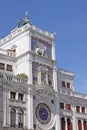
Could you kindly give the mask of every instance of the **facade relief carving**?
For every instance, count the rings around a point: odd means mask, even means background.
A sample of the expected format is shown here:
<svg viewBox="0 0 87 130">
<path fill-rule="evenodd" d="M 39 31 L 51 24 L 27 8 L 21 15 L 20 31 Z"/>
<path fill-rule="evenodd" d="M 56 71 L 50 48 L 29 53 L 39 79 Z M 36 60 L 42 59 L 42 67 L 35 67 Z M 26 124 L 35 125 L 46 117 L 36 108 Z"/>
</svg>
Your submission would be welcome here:
<svg viewBox="0 0 87 130">
<path fill-rule="evenodd" d="M 40 54 L 39 55 L 47 57 L 46 52 L 46 47 L 45 46 L 42 48 L 39 47 L 35 49 L 36 54 Z"/>
<path fill-rule="evenodd" d="M 47 42 L 42 40 L 35 37 L 32 37 L 31 39 L 32 47 L 32 51 L 36 52 L 35 53 L 45 57 L 51 58 L 52 56 L 52 46 L 48 43 Z"/>
</svg>

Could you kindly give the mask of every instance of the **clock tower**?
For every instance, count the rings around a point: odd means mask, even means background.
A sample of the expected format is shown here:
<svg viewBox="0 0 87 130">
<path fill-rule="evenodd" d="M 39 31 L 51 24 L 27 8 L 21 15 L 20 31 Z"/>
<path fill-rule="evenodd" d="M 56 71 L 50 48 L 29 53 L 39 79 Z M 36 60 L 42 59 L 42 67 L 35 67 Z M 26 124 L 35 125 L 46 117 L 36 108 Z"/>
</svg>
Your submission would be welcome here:
<svg viewBox="0 0 87 130">
<path fill-rule="evenodd" d="M 33 78 L 32 79 L 31 89 L 33 96 L 33 116 L 33 126 L 35 129 L 42 130 L 58 130 L 58 129 L 60 126 L 59 117 L 58 104 L 58 100 L 57 95 L 58 97 L 57 90 L 58 92 L 57 83 L 57 71 L 55 55 L 55 38 L 54 34 L 50 33 L 39 28 L 33 25 L 32 24 L 32 29 L 30 33 L 31 35 L 31 49 L 29 52 L 30 58 L 29 62 L 31 62 L 32 66 L 32 73 L 29 75 L 32 75 Z"/>
<path fill-rule="evenodd" d="M 18 130 L 20 127 L 20 130 L 62 130 L 87 130 L 87 95 L 80 94 L 74 91 L 74 74 L 71 72 L 63 69 L 57 68 L 56 64 L 55 51 L 55 36 L 54 34 L 39 28 L 31 23 L 28 16 L 28 12 L 26 12 L 24 21 L 20 19 L 18 21 L 18 27 L 11 31 L 9 35 L 2 39 L 0 39 L 0 129 L 3 130 L 14 130 L 12 129 Z"/>
<path fill-rule="evenodd" d="M 25 19 L 23 22 L 20 18 L 18 21 L 18 27 L 11 31 L 11 34 L 7 37 L 6 37 L 9 42 L 4 42 L 6 43 L 2 44 L 1 43 L 2 49 L 10 50 L 10 52 L 8 55 L 12 56 L 13 53 L 11 53 L 15 51 L 16 53 L 15 58 L 13 64 L 13 74 L 15 75 L 19 75 L 20 73 L 24 73 L 28 76 L 28 81 L 27 86 L 25 83 L 25 88 L 23 87 L 23 90 L 19 89 L 20 88 L 22 88 L 21 86 L 18 88 L 16 84 L 14 88 L 14 89 L 9 88 L 8 95 L 14 94 L 15 103 L 17 98 L 18 101 L 18 93 L 20 96 L 20 90 L 24 97 L 23 100 L 25 101 L 25 105 L 23 104 L 22 103 L 20 107 L 23 109 L 24 113 L 24 118 L 21 124 L 21 128 L 23 126 L 22 125 L 29 129 L 46 130 L 60 130 L 59 108 L 58 88 L 57 85 L 57 69 L 55 55 L 55 36 L 54 34 L 39 28 L 32 24 L 31 23 L 28 16 L 28 14 L 26 11 L 25 15 Z M 10 122 L 13 120 L 13 116 L 11 120 L 9 115 L 9 113 L 13 112 L 13 109 L 9 101 L 8 106 L 8 111 L 7 116 L 9 120 L 7 120 L 7 124 L 14 123 L 10 126 L 15 127 L 14 122 Z M 20 114 L 18 113 L 19 109 L 19 106 L 16 102 L 15 104 L 16 106 L 14 112 Z M 6 126 L 6 122 L 4 120 L 4 126 Z M 15 124 L 18 125 L 18 119 Z M 4 113 L 4 118 L 5 120 L 6 116 Z M 20 122 L 19 124 L 18 128 L 19 126 L 20 128 Z M 19 82 L 20 84 L 20 80 L 18 80 Z M 9 95 L 8 97 L 8 99 L 9 99 Z"/>
</svg>

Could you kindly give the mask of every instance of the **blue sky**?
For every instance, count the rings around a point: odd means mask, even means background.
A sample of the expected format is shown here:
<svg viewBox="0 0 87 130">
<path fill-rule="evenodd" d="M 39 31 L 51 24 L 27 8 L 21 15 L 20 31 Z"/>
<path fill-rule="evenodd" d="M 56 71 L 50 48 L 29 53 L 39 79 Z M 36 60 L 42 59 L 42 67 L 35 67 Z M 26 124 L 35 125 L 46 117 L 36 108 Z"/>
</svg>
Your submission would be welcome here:
<svg viewBox="0 0 87 130">
<path fill-rule="evenodd" d="M 75 90 L 78 92 L 87 94 L 87 0 L 39 0 L 0 0 L 0 38 L 2 38 L 8 34 L 9 34 L 9 32 L 17 26 L 17 20 L 20 18 L 24 19 L 24 12 L 27 11 L 29 12 L 29 16 L 32 23 L 41 28 L 47 30 L 51 32 L 56 32 L 56 55 L 57 63 L 58 67 L 74 72 L 75 77 L 74 82 L 75 80 L 74 86 L 75 84 Z"/>
</svg>

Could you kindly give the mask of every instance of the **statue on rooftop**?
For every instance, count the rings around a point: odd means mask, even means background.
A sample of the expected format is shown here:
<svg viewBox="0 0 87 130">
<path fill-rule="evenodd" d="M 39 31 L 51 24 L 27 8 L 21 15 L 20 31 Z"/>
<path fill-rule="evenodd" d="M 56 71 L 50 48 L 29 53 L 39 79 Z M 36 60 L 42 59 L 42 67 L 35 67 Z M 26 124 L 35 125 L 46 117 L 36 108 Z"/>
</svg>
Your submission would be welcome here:
<svg viewBox="0 0 87 130">
<path fill-rule="evenodd" d="M 23 25 L 28 24 L 26 23 L 30 23 L 29 16 L 28 12 L 25 12 L 25 19 Z"/>
<path fill-rule="evenodd" d="M 18 27 L 21 27 L 22 25 L 22 21 L 20 17 L 18 20 Z"/>
<path fill-rule="evenodd" d="M 28 12 L 25 12 L 25 17 L 24 21 L 22 20 L 20 19 L 22 18 L 19 18 L 18 23 L 18 27 L 20 27 L 28 23 L 30 23 Z"/>
</svg>

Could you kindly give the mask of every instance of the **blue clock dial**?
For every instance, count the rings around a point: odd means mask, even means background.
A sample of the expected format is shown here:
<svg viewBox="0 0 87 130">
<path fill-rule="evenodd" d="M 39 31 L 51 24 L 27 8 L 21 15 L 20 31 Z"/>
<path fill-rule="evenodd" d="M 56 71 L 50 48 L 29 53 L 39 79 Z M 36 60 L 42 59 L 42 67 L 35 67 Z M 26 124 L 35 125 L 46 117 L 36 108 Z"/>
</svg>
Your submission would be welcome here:
<svg viewBox="0 0 87 130">
<path fill-rule="evenodd" d="M 41 107 L 39 111 L 39 117 L 43 120 L 47 120 L 48 116 L 48 111 L 43 107 Z"/>
<path fill-rule="evenodd" d="M 36 116 L 39 122 L 43 124 L 46 124 L 50 122 L 51 116 L 51 111 L 49 107 L 47 107 L 49 106 L 44 103 L 41 103 L 37 105 L 36 110 Z"/>
</svg>

